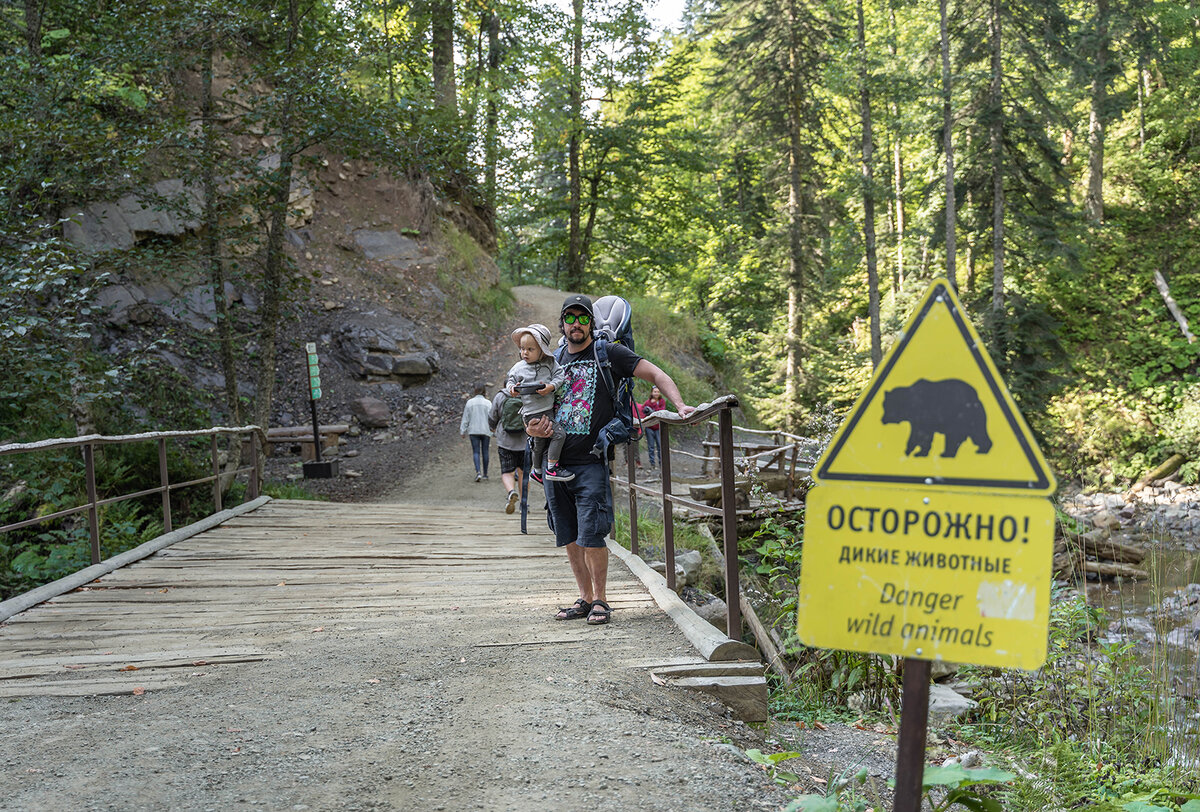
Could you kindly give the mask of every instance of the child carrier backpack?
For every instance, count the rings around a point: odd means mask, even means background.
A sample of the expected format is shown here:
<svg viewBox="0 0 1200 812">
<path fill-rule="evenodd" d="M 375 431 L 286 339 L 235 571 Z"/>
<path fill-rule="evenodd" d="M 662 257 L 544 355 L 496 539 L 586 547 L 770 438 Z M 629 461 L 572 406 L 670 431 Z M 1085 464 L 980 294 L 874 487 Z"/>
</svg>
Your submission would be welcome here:
<svg viewBox="0 0 1200 812">
<path fill-rule="evenodd" d="M 612 394 L 614 403 L 614 418 L 600 431 L 595 452 L 603 458 L 612 459 L 612 446 L 629 442 L 636 434 L 635 422 L 632 409 L 633 391 L 633 378 L 624 377 L 614 381 L 611 362 L 608 356 L 607 347 L 610 342 L 620 344 L 632 351 L 636 351 L 631 321 L 632 310 L 628 301 L 619 296 L 607 295 L 592 302 L 593 316 L 593 341 L 599 370 L 608 391 Z M 566 346 L 564 338 L 555 354 L 556 360 L 561 361 Z"/>
<path fill-rule="evenodd" d="M 510 396 L 504 400 L 501 409 L 500 424 L 506 431 L 514 433 L 525 433 L 525 428 L 524 420 L 521 414 L 522 402 L 521 397 Z"/>
</svg>

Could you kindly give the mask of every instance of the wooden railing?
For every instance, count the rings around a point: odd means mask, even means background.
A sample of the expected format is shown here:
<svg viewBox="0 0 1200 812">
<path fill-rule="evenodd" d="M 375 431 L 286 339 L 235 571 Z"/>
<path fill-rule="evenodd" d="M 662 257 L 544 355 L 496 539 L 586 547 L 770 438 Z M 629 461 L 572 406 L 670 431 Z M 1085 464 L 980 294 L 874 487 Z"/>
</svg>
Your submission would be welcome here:
<svg viewBox="0 0 1200 812">
<path fill-rule="evenodd" d="M 172 490 L 212 482 L 214 513 L 222 511 L 222 485 L 237 474 L 250 473 L 247 492 L 250 499 L 258 498 L 262 479 L 261 452 L 266 442 L 265 433 L 257 426 L 220 427 L 191 431 L 171 431 L 117 436 L 89 435 L 72 438 L 52 439 L 32 443 L 0 445 L 0 456 L 75 448 L 82 448 L 87 501 L 82 505 L 0 527 L 0 533 L 81 513 L 87 511 L 92 565 L 100 562 L 99 508 L 108 505 L 157 493 L 161 495 L 164 532 L 171 532 L 172 524 L 170 494 Z M 95 464 L 95 450 L 97 446 L 157 441 L 160 484 L 156 487 L 132 493 L 102 499 L 98 497 Z M 167 443 L 168 439 L 193 437 L 211 436 L 211 475 L 184 482 L 170 483 L 167 462 Z M 222 471 L 219 459 L 218 436 L 249 436 L 249 466 Z"/>
<path fill-rule="evenodd" d="M 728 394 L 701 406 L 686 419 L 668 411 L 657 411 L 642 420 L 643 428 L 659 425 L 660 437 L 661 485 L 657 488 L 637 484 L 635 455 L 628 454 L 627 478 L 612 475 L 613 486 L 627 489 L 629 497 L 629 517 L 631 552 L 639 556 L 639 546 L 637 522 L 639 494 L 661 499 L 664 533 L 664 555 L 668 588 L 675 590 L 675 554 L 673 512 L 675 505 L 682 505 L 701 514 L 722 516 L 723 554 L 725 561 L 725 599 L 727 607 L 727 635 L 734 640 L 741 640 L 742 618 L 739 599 L 740 588 L 734 469 L 732 409 L 738 406 L 737 397 Z M 672 427 L 695 426 L 708 420 L 717 415 L 719 439 L 717 443 L 721 486 L 721 504 L 716 507 L 672 492 L 670 436 Z"/>
</svg>

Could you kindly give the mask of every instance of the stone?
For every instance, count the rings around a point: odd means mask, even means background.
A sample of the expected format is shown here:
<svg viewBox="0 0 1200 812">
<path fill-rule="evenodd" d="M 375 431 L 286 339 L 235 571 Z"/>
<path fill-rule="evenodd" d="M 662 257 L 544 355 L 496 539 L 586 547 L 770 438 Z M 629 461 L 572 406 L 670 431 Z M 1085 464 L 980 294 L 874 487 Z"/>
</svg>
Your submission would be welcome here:
<svg viewBox="0 0 1200 812">
<path fill-rule="evenodd" d="M 677 586 L 697 583 L 703 560 L 700 551 L 686 550 L 676 554 L 675 561 L 677 576 Z M 677 574 L 683 572 L 682 578 Z"/>
<path fill-rule="evenodd" d="M 391 370 L 392 374 L 403 376 L 429 376 L 437 371 L 436 357 L 428 354 L 408 354 L 402 356 L 394 357 Z"/>
<path fill-rule="evenodd" d="M 398 377 L 402 383 L 421 383 L 437 371 L 439 362 L 437 354 L 416 324 L 399 314 L 388 310 L 381 309 L 362 313 L 348 313 L 343 317 L 341 326 L 332 336 L 333 353 L 349 373 L 358 377 L 389 375 Z M 384 373 L 382 359 L 376 359 L 368 366 L 368 358 L 372 354 L 393 356 Z"/>
<path fill-rule="evenodd" d="M 361 425 L 370 428 L 384 428 L 390 424 L 391 416 L 390 409 L 386 403 L 376 398 L 368 397 L 362 397 L 351 402 L 350 407 L 352 412 L 358 419 Z"/>
<path fill-rule="evenodd" d="M 1110 530 L 1119 528 L 1121 525 L 1120 519 L 1106 510 L 1101 510 L 1092 517 L 1092 523 L 1096 528 Z"/>
<path fill-rule="evenodd" d="M 962 696 L 950 687 L 936 683 L 930 685 L 929 696 L 929 725 L 933 726 L 947 723 L 963 715 L 979 704 L 971 699 Z"/>
<path fill-rule="evenodd" d="M 140 306 L 145 297 L 142 291 L 134 285 L 111 285 L 99 290 L 94 302 L 97 309 L 106 312 L 106 319 L 109 324 L 119 326 L 146 321 L 149 317 L 146 309 Z"/>
<path fill-rule="evenodd" d="M 727 626 L 727 604 L 721 599 L 714 596 L 704 604 L 691 606 L 697 615 L 723 632 Z"/>
<path fill-rule="evenodd" d="M 368 353 L 364 362 L 368 372 L 372 374 L 383 375 L 391 375 L 393 366 L 393 359 L 391 355 L 376 353 Z"/>
<path fill-rule="evenodd" d="M 368 259 L 377 260 L 410 260 L 420 258 L 423 254 L 419 243 L 393 230 L 378 230 L 358 229 L 353 234 L 355 243 Z"/>
</svg>

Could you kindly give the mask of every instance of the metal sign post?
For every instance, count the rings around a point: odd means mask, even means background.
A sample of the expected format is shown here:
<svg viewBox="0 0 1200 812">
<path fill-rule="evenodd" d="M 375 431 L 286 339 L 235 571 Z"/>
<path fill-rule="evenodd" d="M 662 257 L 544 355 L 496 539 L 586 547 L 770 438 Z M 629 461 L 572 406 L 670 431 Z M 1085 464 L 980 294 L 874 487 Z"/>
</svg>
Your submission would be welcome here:
<svg viewBox="0 0 1200 812">
<path fill-rule="evenodd" d="M 331 478 L 337 475 L 338 463 L 337 459 L 322 461 L 322 446 L 317 409 L 317 401 L 322 397 L 320 374 L 315 342 L 306 343 L 307 368 L 310 392 L 310 404 L 313 432 L 314 460 L 302 463 L 304 478 Z"/>
</svg>

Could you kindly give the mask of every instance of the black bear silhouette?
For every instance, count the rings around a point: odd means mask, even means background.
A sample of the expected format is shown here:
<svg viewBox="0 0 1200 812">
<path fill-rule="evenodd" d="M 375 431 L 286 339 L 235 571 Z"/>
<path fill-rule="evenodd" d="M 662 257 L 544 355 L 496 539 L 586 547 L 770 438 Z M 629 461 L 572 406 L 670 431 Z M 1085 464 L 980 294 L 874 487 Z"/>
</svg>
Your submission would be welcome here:
<svg viewBox="0 0 1200 812">
<path fill-rule="evenodd" d="M 910 432 L 905 451 L 906 456 L 927 456 L 931 449 L 934 434 L 941 433 L 945 439 L 945 447 L 941 457 L 954 458 L 965 439 L 971 439 L 980 455 L 990 452 L 992 443 L 986 429 L 987 416 L 975 390 L 970 384 L 958 379 L 934 381 L 921 379 L 908 386 L 897 387 L 884 393 L 882 424 L 892 424 L 906 421 L 910 423 Z"/>
</svg>

